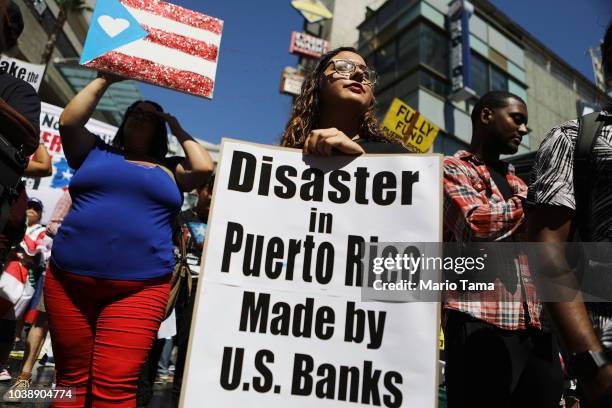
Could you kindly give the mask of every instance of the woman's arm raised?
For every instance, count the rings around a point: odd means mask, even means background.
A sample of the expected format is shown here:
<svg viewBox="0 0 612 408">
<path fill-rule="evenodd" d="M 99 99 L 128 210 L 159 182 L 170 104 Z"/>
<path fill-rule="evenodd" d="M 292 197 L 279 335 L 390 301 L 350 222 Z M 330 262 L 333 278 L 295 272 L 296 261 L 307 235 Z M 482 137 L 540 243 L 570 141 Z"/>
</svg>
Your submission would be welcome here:
<svg viewBox="0 0 612 408">
<path fill-rule="evenodd" d="M 99 77 L 93 80 L 72 99 L 66 107 L 60 117 L 59 121 L 62 144 L 66 158 L 71 168 L 77 168 L 81 165 L 96 142 L 94 135 L 87 130 L 85 126 L 91 117 L 98 103 L 108 88 L 119 79 L 105 74 L 99 74 Z"/>
</svg>

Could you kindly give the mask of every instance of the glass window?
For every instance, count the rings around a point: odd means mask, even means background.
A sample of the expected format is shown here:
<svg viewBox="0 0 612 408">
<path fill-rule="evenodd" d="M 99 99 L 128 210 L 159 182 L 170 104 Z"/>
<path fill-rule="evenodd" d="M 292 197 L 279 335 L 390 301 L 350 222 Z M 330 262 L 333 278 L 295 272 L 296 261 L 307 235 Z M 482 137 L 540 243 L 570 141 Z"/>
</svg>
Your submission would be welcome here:
<svg viewBox="0 0 612 408">
<path fill-rule="evenodd" d="M 42 16 L 42 22 L 41 24 L 47 34 L 51 34 L 56 23 L 55 22 L 56 20 L 52 12 L 47 8 L 43 13 Z"/>
<path fill-rule="evenodd" d="M 448 65 L 449 42 L 447 37 L 438 31 L 426 24 L 421 24 L 420 43 L 420 62 L 435 70 L 445 76 L 447 75 Z"/>
<path fill-rule="evenodd" d="M 418 90 L 419 82 L 419 75 L 417 71 L 416 71 L 404 78 L 395 85 L 395 93 L 399 98 L 403 100 L 413 93 Z"/>
<path fill-rule="evenodd" d="M 419 31 L 418 27 L 414 27 L 407 31 L 400 36 L 398 40 L 398 72 L 401 74 L 417 66 L 418 62 L 419 38 Z"/>
<path fill-rule="evenodd" d="M 507 76 L 504 72 L 497 68 L 491 65 L 491 83 L 490 90 L 508 91 L 508 80 Z"/>
<path fill-rule="evenodd" d="M 448 94 L 448 88 L 446 82 L 445 82 L 431 73 L 424 71 L 420 71 L 420 84 L 424 87 L 441 96 L 445 98 Z"/>
<path fill-rule="evenodd" d="M 395 75 L 396 47 L 396 43 L 397 42 L 393 41 L 384 47 L 380 49 L 376 52 L 376 69 L 378 73 L 379 77 L 379 86 L 384 86 L 394 79 Z"/>
<path fill-rule="evenodd" d="M 508 92 L 512 93 L 522 98 L 524 101 L 528 102 L 527 99 L 527 94 L 526 90 L 523 86 L 516 82 L 511 80 L 508 80 Z"/>
<path fill-rule="evenodd" d="M 390 0 L 384 4 L 380 8 L 376 17 L 376 24 L 379 31 L 387 25 L 389 21 L 396 17 L 402 6 L 405 0 Z"/>
<path fill-rule="evenodd" d="M 367 41 L 371 41 L 375 34 L 375 30 L 376 24 L 375 18 L 370 18 L 363 23 L 359 29 L 359 43 L 360 45 Z"/>
<path fill-rule="evenodd" d="M 428 19 L 441 28 L 445 30 L 445 15 L 431 6 L 425 2 L 421 2 L 421 14 Z"/>
<path fill-rule="evenodd" d="M 489 90 L 489 84 L 488 63 L 483 59 L 479 57 L 474 54 L 472 54 L 471 68 L 472 84 L 473 89 L 477 95 L 481 96 Z"/>
</svg>

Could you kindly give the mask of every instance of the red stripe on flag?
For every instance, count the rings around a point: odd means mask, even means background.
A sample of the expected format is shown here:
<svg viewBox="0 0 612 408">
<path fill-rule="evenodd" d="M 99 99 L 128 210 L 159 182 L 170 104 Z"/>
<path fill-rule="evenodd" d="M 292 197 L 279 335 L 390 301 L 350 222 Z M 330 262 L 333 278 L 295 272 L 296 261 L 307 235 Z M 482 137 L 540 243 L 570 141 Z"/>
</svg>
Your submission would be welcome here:
<svg viewBox="0 0 612 408">
<path fill-rule="evenodd" d="M 218 46 L 191 38 L 161 30 L 145 25 L 141 26 L 150 34 L 145 39 L 145 40 L 165 46 L 169 48 L 175 49 L 194 56 L 200 57 L 213 62 L 217 62 L 218 52 Z"/>
<path fill-rule="evenodd" d="M 178 22 L 209 31 L 217 34 L 221 34 L 223 27 L 223 23 L 221 20 L 169 3 L 161 1 L 149 0 L 120 0 L 124 5 L 146 11 L 159 16 L 168 18 Z"/>
<path fill-rule="evenodd" d="M 214 86 L 214 81 L 207 77 L 191 72 L 177 69 L 142 59 L 112 51 L 87 63 L 86 66 L 104 71 L 108 71 L 137 80 L 147 82 L 206 97 L 211 97 L 211 93 Z"/>
</svg>

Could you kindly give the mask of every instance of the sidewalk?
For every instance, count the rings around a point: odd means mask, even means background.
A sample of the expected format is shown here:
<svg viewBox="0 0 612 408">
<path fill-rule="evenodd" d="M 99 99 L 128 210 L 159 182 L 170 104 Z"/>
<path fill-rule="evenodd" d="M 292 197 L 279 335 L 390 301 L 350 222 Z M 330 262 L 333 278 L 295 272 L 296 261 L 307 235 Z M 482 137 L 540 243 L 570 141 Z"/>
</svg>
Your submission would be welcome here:
<svg viewBox="0 0 612 408">
<path fill-rule="evenodd" d="M 171 391 L 172 383 L 162 385 L 156 384 L 154 390 L 154 394 L 149 408 L 166 408 L 170 406 Z M 43 403 L 7 403 L 2 401 L 1 397 L 12 385 L 13 381 L 0 382 L 0 408 L 14 408 L 18 407 L 33 408 L 46 408 L 51 404 Z M 32 385 L 43 385 L 47 386 L 51 382 L 53 374 L 54 367 L 43 367 L 37 362 L 34 368 Z M 20 361 L 12 358 L 9 361 L 10 366 L 9 370 L 15 378 L 19 373 L 18 369 L 20 365 Z"/>
</svg>

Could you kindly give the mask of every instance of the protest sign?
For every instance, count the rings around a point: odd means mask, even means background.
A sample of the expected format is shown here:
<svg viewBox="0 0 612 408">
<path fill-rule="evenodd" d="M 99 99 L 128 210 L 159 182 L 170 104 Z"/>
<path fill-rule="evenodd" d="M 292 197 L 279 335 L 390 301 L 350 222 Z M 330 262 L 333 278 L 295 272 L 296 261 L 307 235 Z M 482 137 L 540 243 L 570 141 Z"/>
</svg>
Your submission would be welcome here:
<svg viewBox="0 0 612 408">
<path fill-rule="evenodd" d="M 383 129 L 389 136 L 397 138 L 402 144 L 410 150 L 419 153 L 425 153 L 429 151 L 433 143 L 439 132 L 439 128 L 425 118 L 417 111 L 395 97 L 383 121 Z"/>
<path fill-rule="evenodd" d="M 442 159 L 440 155 L 368 155 L 361 157 L 338 156 L 330 158 L 303 156 L 299 150 L 258 145 L 224 139 L 202 263 L 202 277 L 198 289 L 180 405 L 184 407 L 200 406 L 203 397 L 209 406 L 332 407 L 350 403 L 390 407 L 435 407 L 437 402 L 439 303 L 363 302 L 361 295 L 362 258 L 363 244 L 370 242 L 441 242 Z"/>
<path fill-rule="evenodd" d="M 94 69 L 111 72 L 129 78 L 212 99 L 215 80 L 219 49 L 223 27 L 223 21 L 170 3 L 156 0 L 108 0 L 97 2 L 88 33 L 80 63 Z"/>
<path fill-rule="evenodd" d="M 295 68 L 291 67 L 286 67 L 283 72 L 281 80 L 280 89 L 280 93 L 286 93 L 292 95 L 299 95 L 301 92 L 301 88 L 305 79 L 304 75 Z"/>
<path fill-rule="evenodd" d="M 0 58 L 0 74 L 8 74 L 27 82 L 38 92 L 43 79 L 45 70 L 45 65 L 41 64 L 33 64 L 14 58 L 9 57 L 1 53 Z"/>
<path fill-rule="evenodd" d="M 40 127 L 40 133 L 41 143 L 45 145 L 51 157 L 53 172 L 52 177 L 38 178 L 25 178 L 26 184 L 26 190 L 29 197 L 34 197 L 39 199 L 43 202 L 45 209 L 43 213 L 42 223 L 47 224 L 55 205 L 67 187 L 73 175 L 73 170 L 69 168 L 68 164 L 65 157 L 59 133 L 59 118 L 62 112 L 62 108 L 42 102 L 41 106 Z M 98 136 L 107 143 L 111 142 L 118 128 L 93 119 L 90 119 L 86 126 L 88 130 Z"/>
</svg>

